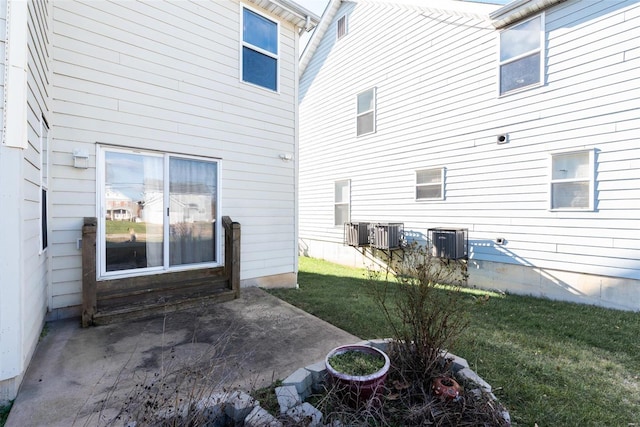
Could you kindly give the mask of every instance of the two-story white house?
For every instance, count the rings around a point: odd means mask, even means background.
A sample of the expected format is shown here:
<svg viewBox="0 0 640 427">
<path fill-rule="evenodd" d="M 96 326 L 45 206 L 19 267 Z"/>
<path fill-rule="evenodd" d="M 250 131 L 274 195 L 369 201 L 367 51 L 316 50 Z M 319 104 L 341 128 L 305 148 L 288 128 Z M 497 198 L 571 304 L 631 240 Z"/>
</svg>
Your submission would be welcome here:
<svg viewBox="0 0 640 427">
<path fill-rule="evenodd" d="M 298 36 L 318 23 L 319 18 L 290 0 L 160 1 L 84 1 L 8 0 L 0 2 L 2 37 L 2 144 L 0 148 L 0 361 L 0 401 L 14 398 L 32 354 L 45 320 L 79 315 L 83 301 L 83 218 L 96 218 L 95 280 L 100 281 L 166 275 L 222 267 L 225 262 L 221 218 L 228 216 L 242 227 L 240 279 L 241 286 L 295 286 L 297 278 L 296 217 L 297 156 Z"/>
<path fill-rule="evenodd" d="M 435 1 L 332 0 L 300 61 L 300 188 L 299 253 L 361 266 L 371 254 L 366 241 L 346 246 L 344 224 L 400 224 L 407 240 L 429 241 L 429 230 L 442 228 L 468 234 L 469 285 L 630 310 L 640 310 L 640 1 L 599 2 L 580 0 L 516 0 L 502 6 L 463 1 Z"/>
</svg>

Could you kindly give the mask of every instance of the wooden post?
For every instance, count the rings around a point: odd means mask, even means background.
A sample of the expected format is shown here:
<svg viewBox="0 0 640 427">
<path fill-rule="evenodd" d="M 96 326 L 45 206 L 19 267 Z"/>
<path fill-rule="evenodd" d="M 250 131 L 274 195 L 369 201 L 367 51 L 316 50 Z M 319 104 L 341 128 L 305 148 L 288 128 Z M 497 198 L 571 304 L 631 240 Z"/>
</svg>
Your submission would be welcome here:
<svg viewBox="0 0 640 427">
<path fill-rule="evenodd" d="M 97 218 L 93 217 L 85 217 L 82 229 L 82 327 L 87 327 L 93 324 L 93 318 L 97 310 L 96 279 L 96 240 Z"/>
<path fill-rule="evenodd" d="M 234 291 L 234 297 L 239 299 L 240 293 L 240 270 L 241 228 L 239 222 L 232 222 L 229 216 L 224 216 L 222 219 L 225 232 L 225 273 L 229 280 L 231 289 Z"/>
</svg>

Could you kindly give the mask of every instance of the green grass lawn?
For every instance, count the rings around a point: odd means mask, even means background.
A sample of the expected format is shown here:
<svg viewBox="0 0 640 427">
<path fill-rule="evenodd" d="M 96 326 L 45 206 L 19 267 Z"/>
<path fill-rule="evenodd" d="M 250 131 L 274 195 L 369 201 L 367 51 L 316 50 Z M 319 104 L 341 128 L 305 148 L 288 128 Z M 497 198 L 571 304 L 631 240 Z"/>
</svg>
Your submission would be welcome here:
<svg viewBox="0 0 640 427">
<path fill-rule="evenodd" d="M 476 291 L 467 293 L 460 308 L 470 314 L 471 324 L 451 351 L 467 360 L 472 369 L 492 385 L 495 394 L 510 411 L 515 426 L 605 426 L 640 427 L 640 313 L 626 312 L 523 296 L 491 294 L 486 302 L 482 302 Z M 300 257 L 299 289 L 272 290 L 271 293 L 363 339 L 391 337 L 391 332 L 373 297 L 374 285 L 365 278 L 365 270 L 340 266 L 319 260 Z"/>
</svg>

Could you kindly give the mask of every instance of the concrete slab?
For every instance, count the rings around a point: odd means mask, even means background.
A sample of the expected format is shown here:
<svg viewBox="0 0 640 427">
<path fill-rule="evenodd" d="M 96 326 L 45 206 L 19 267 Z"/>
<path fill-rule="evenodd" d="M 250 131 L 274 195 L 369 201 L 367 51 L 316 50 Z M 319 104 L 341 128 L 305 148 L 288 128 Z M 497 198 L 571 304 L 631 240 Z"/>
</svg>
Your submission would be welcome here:
<svg viewBox="0 0 640 427">
<path fill-rule="evenodd" d="M 183 395 L 196 390 L 250 390 L 266 386 L 276 379 L 283 379 L 299 368 L 323 360 L 327 352 L 337 346 L 356 342 L 361 340 L 256 288 L 242 289 L 241 298 L 227 303 L 206 306 L 187 312 L 170 313 L 165 316 L 132 322 L 82 329 L 78 320 L 52 322 L 49 331 L 39 344 L 7 421 L 6 427 L 49 426 L 96 426 L 109 424 L 130 397 L 140 398 L 148 384 L 157 390 Z M 194 384 L 192 378 L 200 378 L 200 383 Z"/>
</svg>

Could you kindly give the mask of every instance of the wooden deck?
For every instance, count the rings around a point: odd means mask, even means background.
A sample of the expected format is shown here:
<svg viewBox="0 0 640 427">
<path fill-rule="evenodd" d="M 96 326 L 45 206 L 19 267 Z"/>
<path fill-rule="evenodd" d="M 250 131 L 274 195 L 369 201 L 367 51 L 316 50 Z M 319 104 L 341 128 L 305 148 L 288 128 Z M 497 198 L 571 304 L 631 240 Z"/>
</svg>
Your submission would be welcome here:
<svg viewBox="0 0 640 427">
<path fill-rule="evenodd" d="M 97 217 L 85 218 L 83 229 L 83 302 L 82 323 L 83 327 L 141 318 L 184 309 L 193 308 L 206 304 L 228 301 L 240 297 L 240 224 L 234 222 L 228 217 L 223 217 L 223 225 L 225 237 L 224 267 L 206 268 L 185 271 L 171 272 L 97 281 L 96 276 L 96 239 Z"/>
</svg>

